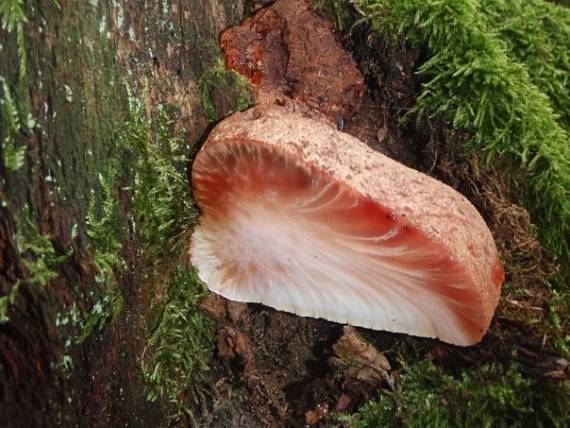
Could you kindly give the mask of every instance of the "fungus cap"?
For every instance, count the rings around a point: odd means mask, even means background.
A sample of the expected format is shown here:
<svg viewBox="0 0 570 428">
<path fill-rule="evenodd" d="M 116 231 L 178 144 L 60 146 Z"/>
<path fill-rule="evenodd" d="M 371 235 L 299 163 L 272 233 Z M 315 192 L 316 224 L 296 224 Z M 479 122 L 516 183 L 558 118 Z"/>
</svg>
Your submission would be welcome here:
<svg viewBox="0 0 570 428">
<path fill-rule="evenodd" d="M 437 338 L 460 346 L 478 343 L 487 330 L 497 304 L 504 275 L 492 236 L 483 219 L 469 201 L 449 186 L 387 158 L 353 137 L 316 118 L 290 108 L 264 105 L 232 115 L 214 128 L 195 160 L 192 172 L 194 194 L 202 213 L 190 245 L 191 260 L 202 279 L 211 290 L 231 300 L 262 303 L 280 310 L 369 328 Z"/>
</svg>

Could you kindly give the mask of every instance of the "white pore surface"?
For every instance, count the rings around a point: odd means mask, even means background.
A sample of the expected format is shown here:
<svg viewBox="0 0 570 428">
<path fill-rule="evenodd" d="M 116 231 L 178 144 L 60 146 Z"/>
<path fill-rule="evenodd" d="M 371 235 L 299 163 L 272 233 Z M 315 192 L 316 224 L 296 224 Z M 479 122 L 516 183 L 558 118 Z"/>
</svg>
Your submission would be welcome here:
<svg viewBox="0 0 570 428">
<path fill-rule="evenodd" d="M 201 278 L 211 290 L 231 300 L 260 303 L 303 316 L 315 317 L 375 329 L 406 333 L 427 337 L 439 337 L 448 342 L 463 344 L 469 342 L 446 298 L 429 289 L 427 282 L 430 273 L 421 269 L 421 260 L 435 256 L 417 249 L 411 250 L 403 244 L 399 247 L 386 247 L 381 244 L 399 232 L 393 229 L 381 236 L 357 237 L 339 235 L 325 225 L 309 222 L 303 212 L 303 206 L 298 209 L 285 208 L 255 200 L 244 200 L 232 206 L 229 214 L 222 222 L 203 216 L 192 238 L 191 259 Z M 402 269 L 392 261 L 400 256 L 418 260 L 418 270 Z"/>
</svg>

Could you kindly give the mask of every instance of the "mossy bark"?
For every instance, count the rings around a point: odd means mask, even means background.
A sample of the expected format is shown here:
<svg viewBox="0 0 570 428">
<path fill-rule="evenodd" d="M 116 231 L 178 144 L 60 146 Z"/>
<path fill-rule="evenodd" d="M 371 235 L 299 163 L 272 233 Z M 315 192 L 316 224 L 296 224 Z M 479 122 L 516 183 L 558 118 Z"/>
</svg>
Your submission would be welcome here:
<svg viewBox="0 0 570 428">
<path fill-rule="evenodd" d="M 245 1 L 223 0 L 167 0 L 158 2 L 37 0 L 25 3 L 24 46 L 18 43 L 15 32 L 0 30 L 0 72 L 17 106 L 20 124 L 11 144 L 26 151 L 23 165 L 15 170 L 6 167 L 7 145 L 0 145 L 0 298 L 9 296 L 16 286 L 15 301 L 7 308 L 7 320 L 0 325 L 0 426 L 126 426 L 157 426 L 164 418 L 161 406 L 147 402 L 139 364 L 148 333 L 148 304 L 154 291 L 141 286 L 141 273 L 145 270 L 131 222 L 132 154 L 118 146 L 129 115 L 128 102 L 130 96 L 142 100 L 149 116 L 165 106 L 175 115 L 174 131 L 185 135 L 188 152 L 203 137 L 214 108 L 220 117 L 232 110 L 241 96 L 218 79 L 208 83 L 209 69 L 219 65 L 218 35 L 221 30 L 240 21 L 246 11 Z M 93 209 L 100 215 L 105 196 L 100 184 L 111 174 L 116 179 L 112 189 L 120 219 L 115 238 L 121 243 L 120 256 L 124 261 L 116 273 L 124 307 L 118 318 L 89 331 L 88 337 L 79 337 L 74 321 L 95 306 L 102 293 L 96 277 L 100 274 L 94 259 L 98 247 L 90 240 L 87 221 Z M 55 256 L 47 262 L 53 274 L 45 281 L 35 281 L 37 264 L 46 262 L 33 246 L 21 244 L 31 240 L 34 231 L 48 238 Z M 5 108 L 0 119 L 0 142 L 10 138 Z M 27 58 L 24 75 L 20 72 L 23 46 Z"/>
</svg>

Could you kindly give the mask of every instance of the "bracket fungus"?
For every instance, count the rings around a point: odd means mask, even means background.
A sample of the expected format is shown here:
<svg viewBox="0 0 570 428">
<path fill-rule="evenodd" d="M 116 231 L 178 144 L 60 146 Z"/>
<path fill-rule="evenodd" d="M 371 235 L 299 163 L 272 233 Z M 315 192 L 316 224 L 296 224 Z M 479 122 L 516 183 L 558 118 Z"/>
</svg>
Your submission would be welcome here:
<svg viewBox="0 0 570 428">
<path fill-rule="evenodd" d="M 192 173 L 194 196 L 203 212 L 190 245 L 191 260 L 209 289 L 231 300 L 260 303 L 303 316 L 319 317 L 352 325 L 435 338 L 458 345 L 472 345 L 481 340 L 489 325 L 498 301 L 504 274 L 491 233 L 480 215 L 469 201 L 447 185 L 409 168 L 373 150 L 357 139 L 295 106 L 260 105 L 226 118 L 214 128 L 195 160 Z"/>
</svg>

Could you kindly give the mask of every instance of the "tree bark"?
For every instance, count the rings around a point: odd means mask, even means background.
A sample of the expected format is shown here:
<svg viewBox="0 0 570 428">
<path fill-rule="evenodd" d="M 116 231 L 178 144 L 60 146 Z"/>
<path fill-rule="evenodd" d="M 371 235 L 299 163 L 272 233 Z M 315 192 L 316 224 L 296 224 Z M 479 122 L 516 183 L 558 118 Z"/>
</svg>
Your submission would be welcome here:
<svg viewBox="0 0 570 428">
<path fill-rule="evenodd" d="M 184 130 L 189 151 L 200 140 L 214 114 L 222 116 L 232 110 L 236 96 L 207 83 L 208 106 L 200 96 L 199 83 L 220 60 L 218 32 L 240 21 L 246 11 L 245 0 L 88 1 L 37 0 L 25 3 L 23 9 L 28 21 L 22 23 L 23 42 L 18 39 L 17 29 L 0 29 L 0 73 L 6 85 L 0 87 L 3 103 L 0 133 L 0 213 L 0 297 L 14 296 L 15 301 L 7 305 L 7 320 L 0 324 L 0 426 L 158 426 L 165 420 L 161 406 L 147 401 L 139 364 L 148 330 L 146 322 L 152 290 L 140 287 L 144 261 L 138 253 L 133 228 L 126 220 L 117 239 L 121 244 L 121 255 L 127 266 L 116 273 L 124 308 L 118 318 L 79 341 L 71 341 L 70 319 L 74 307 L 83 312 L 94 306 L 98 296 L 93 247 L 88 236 L 87 222 L 92 203 L 103 198 L 99 177 L 110 163 L 119 166 L 119 184 L 113 187 L 121 217 L 129 219 L 131 208 L 131 174 L 133 158 L 117 147 L 120 134 L 125 132 L 129 96 L 141 99 L 151 117 L 162 104 L 176 112 L 175 129 Z M 18 110 L 19 124 L 12 133 L 6 106 L 11 96 Z M 8 164 L 10 151 L 23 150 L 24 162 L 18 169 Z M 48 256 L 29 246 L 34 240 L 42 240 Z M 47 262 L 54 276 L 38 268 L 38 262 Z"/>
</svg>

